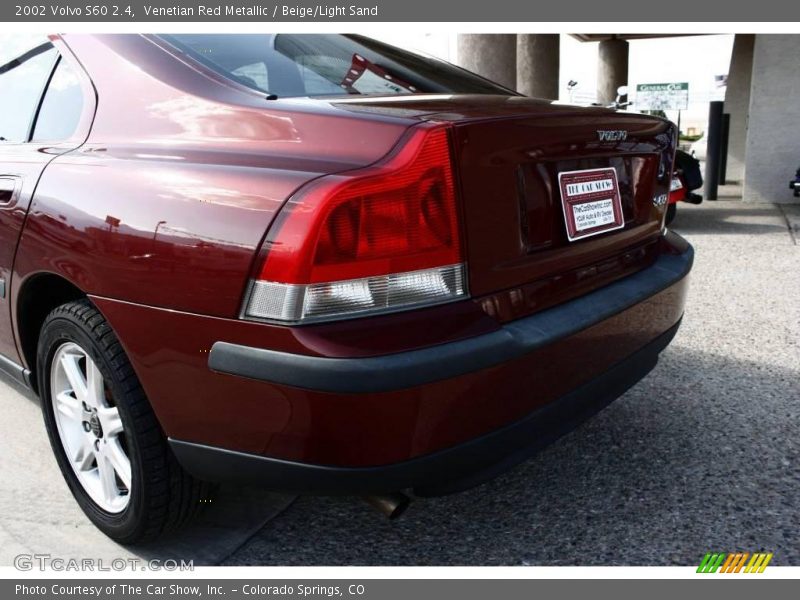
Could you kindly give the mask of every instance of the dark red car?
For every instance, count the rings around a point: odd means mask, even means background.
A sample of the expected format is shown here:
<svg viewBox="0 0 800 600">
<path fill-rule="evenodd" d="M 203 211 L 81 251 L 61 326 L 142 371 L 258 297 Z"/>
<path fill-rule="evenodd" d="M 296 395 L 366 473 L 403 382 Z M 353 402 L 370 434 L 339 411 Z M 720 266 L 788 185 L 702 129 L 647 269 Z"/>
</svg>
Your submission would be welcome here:
<svg viewBox="0 0 800 600">
<path fill-rule="evenodd" d="M 650 371 L 679 326 L 693 253 L 689 244 L 663 226 L 676 142 L 676 127 L 661 119 L 598 108 L 579 108 L 526 98 L 459 68 L 357 36 L 317 35 L 68 36 L 32 41 L 4 49 L 0 69 L 0 296 L 0 366 L 39 393 L 54 453 L 76 500 L 99 529 L 123 543 L 148 539 L 186 520 L 207 493 L 207 482 L 240 481 L 304 493 L 366 495 L 395 509 L 400 490 L 424 497 L 462 490 L 508 469 L 606 405 Z"/>
</svg>

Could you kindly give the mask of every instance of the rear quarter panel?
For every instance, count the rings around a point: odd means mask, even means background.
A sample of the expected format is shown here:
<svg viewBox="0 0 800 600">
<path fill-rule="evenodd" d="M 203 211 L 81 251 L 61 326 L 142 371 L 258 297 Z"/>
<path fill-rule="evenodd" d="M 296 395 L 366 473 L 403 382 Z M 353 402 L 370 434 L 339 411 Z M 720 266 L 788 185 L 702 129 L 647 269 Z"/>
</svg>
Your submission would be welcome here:
<svg viewBox="0 0 800 600">
<path fill-rule="evenodd" d="M 17 292 L 30 276 L 44 271 L 59 274 L 88 294 L 183 311 L 229 317 L 236 316 L 257 247 L 279 208 L 295 189 L 313 178 L 370 164 L 387 153 L 410 123 L 396 119 L 368 118 L 336 110 L 321 102 L 319 107 L 276 102 L 226 86 L 183 63 L 142 36 L 67 36 L 63 37 L 90 76 L 97 91 L 97 110 L 89 137 L 80 148 L 53 161 L 44 174 L 32 202 L 16 260 L 14 278 Z"/>
</svg>

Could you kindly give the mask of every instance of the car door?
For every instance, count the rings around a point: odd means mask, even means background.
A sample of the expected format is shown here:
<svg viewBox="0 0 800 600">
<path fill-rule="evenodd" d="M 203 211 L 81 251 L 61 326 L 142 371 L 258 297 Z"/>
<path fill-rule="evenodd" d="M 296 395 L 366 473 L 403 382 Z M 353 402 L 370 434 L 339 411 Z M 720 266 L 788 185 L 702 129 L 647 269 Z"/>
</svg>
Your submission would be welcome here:
<svg viewBox="0 0 800 600">
<path fill-rule="evenodd" d="M 22 373 L 11 322 L 10 287 L 16 248 L 36 186 L 47 164 L 57 156 L 78 146 L 85 137 L 85 131 L 79 131 L 87 108 L 84 77 L 72 59 L 64 59 L 52 39 L 10 34 L 0 46 L 0 169 L 0 368 L 17 377 Z"/>
</svg>

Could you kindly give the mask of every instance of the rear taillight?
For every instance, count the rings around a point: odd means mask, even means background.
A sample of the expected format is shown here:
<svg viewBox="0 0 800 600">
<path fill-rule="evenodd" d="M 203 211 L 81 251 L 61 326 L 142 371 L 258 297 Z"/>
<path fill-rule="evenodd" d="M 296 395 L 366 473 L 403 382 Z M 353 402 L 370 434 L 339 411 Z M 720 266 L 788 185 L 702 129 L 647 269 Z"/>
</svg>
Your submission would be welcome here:
<svg viewBox="0 0 800 600">
<path fill-rule="evenodd" d="M 346 318 L 452 301 L 466 296 L 465 272 L 448 137 L 448 126 L 439 125 L 416 127 L 402 145 L 381 164 L 345 174 L 321 178 L 301 190 L 285 206 L 268 233 L 263 250 L 265 257 L 252 283 L 243 312 L 244 317 L 289 322 Z"/>
</svg>

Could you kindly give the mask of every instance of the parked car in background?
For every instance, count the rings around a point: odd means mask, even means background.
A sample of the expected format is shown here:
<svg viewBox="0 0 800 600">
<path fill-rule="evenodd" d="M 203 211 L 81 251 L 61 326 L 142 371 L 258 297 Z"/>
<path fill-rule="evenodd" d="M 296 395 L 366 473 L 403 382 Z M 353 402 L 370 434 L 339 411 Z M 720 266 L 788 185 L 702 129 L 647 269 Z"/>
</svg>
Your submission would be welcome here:
<svg viewBox="0 0 800 600">
<path fill-rule="evenodd" d="M 678 201 L 696 205 L 701 204 L 703 200 L 702 196 L 694 191 L 702 188 L 703 180 L 698 159 L 686 152 L 678 149 L 675 155 L 673 176 L 671 185 L 665 222 L 668 226 L 673 221 L 677 213 Z"/>
<path fill-rule="evenodd" d="M 185 522 L 209 494 L 209 482 L 237 481 L 303 493 L 366 495 L 392 516 L 406 505 L 408 491 L 420 497 L 464 490 L 518 463 L 606 405 L 650 371 L 680 325 L 693 251 L 682 238 L 664 227 L 676 142 L 675 126 L 661 119 L 598 108 L 578 108 L 527 98 L 458 68 L 357 35 L 69 35 L 38 39 L 2 57 L 0 111 L 0 304 L 0 367 L 39 394 L 53 452 L 76 501 L 99 529 L 124 544 L 151 539 Z"/>
<path fill-rule="evenodd" d="M 699 161 L 705 161 L 707 152 L 707 139 L 704 133 L 700 138 L 691 144 L 689 151 L 690 154 Z"/>
</svg>

